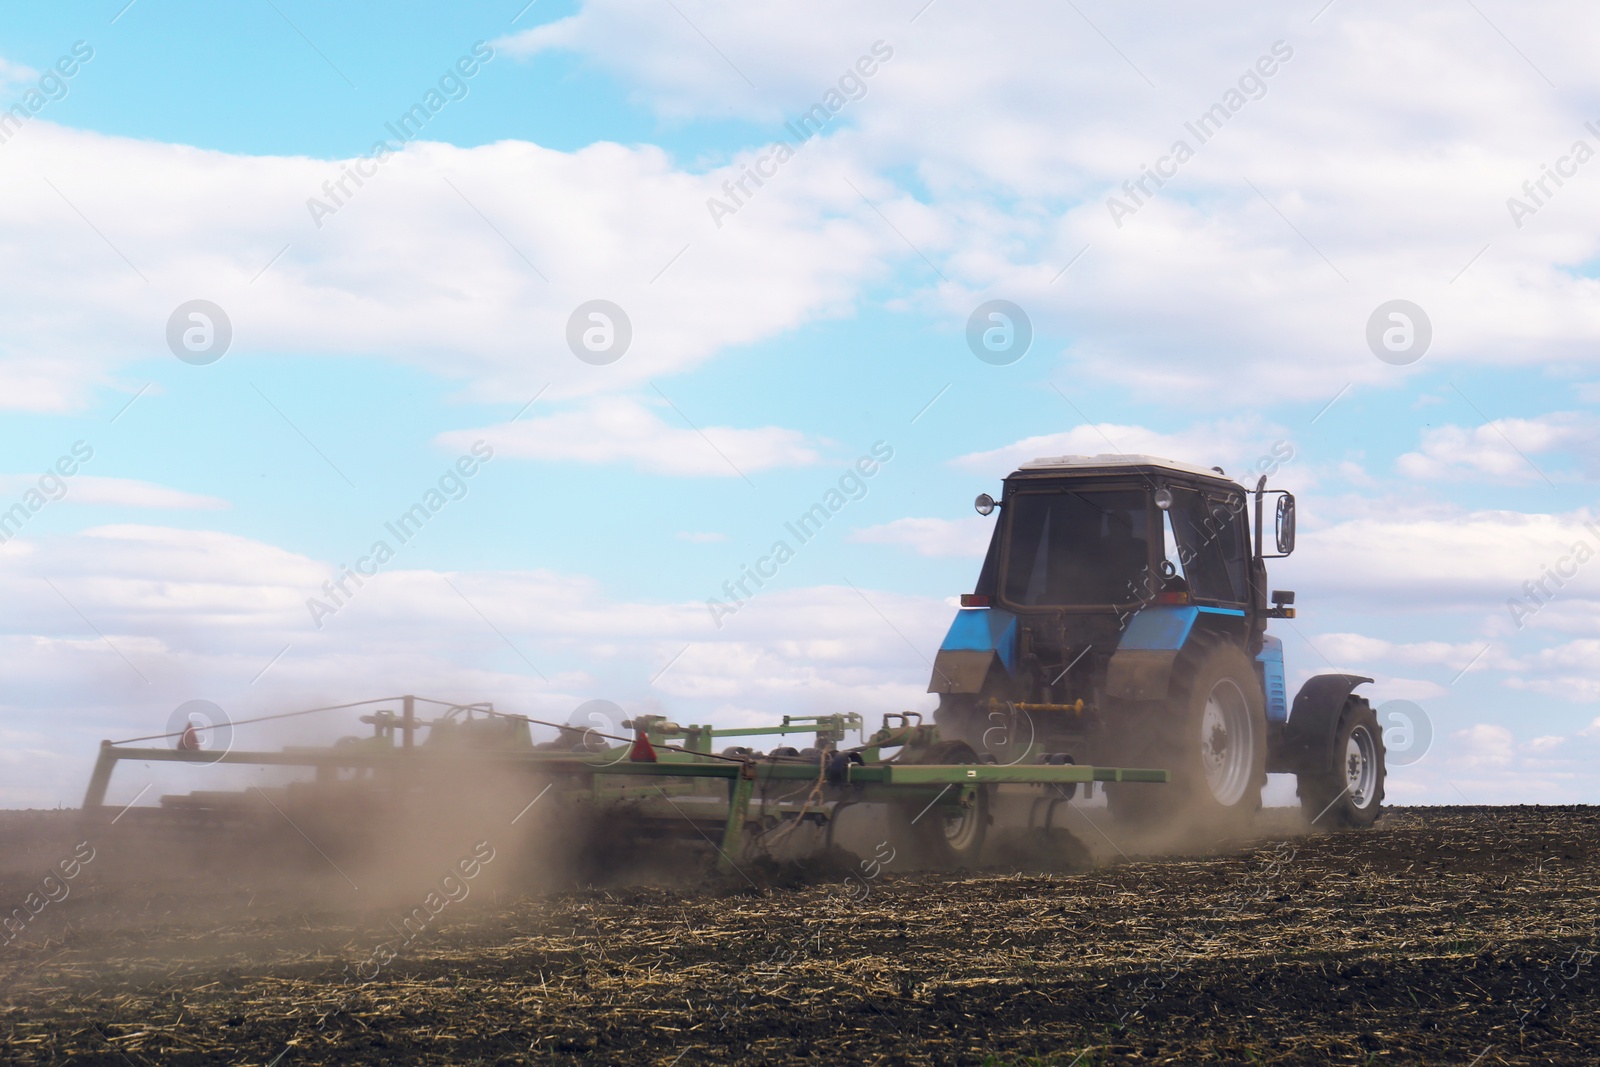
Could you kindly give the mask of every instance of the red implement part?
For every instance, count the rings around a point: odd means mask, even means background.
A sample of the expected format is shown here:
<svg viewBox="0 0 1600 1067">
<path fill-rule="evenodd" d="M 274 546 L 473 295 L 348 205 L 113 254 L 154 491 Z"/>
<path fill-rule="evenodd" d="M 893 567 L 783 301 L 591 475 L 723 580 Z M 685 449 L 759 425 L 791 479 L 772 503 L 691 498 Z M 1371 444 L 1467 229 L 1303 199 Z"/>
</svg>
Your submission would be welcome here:
<svg viewBox="0 0 1600 1067">
<path fill-rule="evenodd" d="M 629 761 L 634 762 L 657 762 L 657 757 L 654 749 L 645 731 L 638 730 L 629 755 Z"/>
</svg>

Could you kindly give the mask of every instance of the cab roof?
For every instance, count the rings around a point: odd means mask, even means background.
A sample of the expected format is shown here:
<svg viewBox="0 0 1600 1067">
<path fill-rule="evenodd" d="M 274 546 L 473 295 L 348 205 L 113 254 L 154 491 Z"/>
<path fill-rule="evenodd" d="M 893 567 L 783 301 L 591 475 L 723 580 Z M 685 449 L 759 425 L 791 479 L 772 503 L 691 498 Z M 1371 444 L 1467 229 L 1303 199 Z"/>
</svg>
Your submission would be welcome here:
<svg viewBox="0 0 1600 1067">
<path fill-rule="evenodd" d="M 1134 473 L 1167 472 L 1191 478 L 1197 477 L 1216 482 L 1235 483 L 1218 470 L 1156 456 L 1118 453 L 1091 456 L 1071 455 L 1037 458 L 1020 466 L 1015 475 L 1034 476 L 1051 474 Z"/>
</svg>

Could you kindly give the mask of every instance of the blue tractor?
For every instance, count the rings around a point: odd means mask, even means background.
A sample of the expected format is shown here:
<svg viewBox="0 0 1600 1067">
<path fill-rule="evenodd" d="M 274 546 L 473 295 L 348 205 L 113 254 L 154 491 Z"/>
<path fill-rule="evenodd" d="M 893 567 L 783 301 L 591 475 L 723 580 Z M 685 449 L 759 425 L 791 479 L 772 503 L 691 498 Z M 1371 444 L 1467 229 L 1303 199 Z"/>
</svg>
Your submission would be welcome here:
<svg viewBox="0 0 1600 1067">
<path fill-rule="evenodd" d="M 1268 771 L 1294 773 L 1306 817 L 1319 827 L 1365 827 L 1378 819 L 1384 794 L 1384 750 L 1381 728 L 1367 700 L 1353 691 L 1371 678 L 1344 674 L 1314 675 L 1289 702 L 1281 640 L 1267 633 L 1268 620 L 1294 618 L 1294 593 L 1268 590 L 1266 560 L 1289 555 L 1296 541 L 1294 496 L 1267 488 L 1264 475 L 1250 491 L 1221 472 L 1141 454 L 1037 459 L 1006 477 L 1001 498 L 977 497 L 977 511 L 998 516 L 982 568 L 936 656 L 929 691 L 940 695 L 935 721 L 942 739 L 962 750 L 952 761 L 1070 760 L 1100 765 L 1165 768 L 1171 772 L 1170 787 L 1108 786 L 1107 796 L 1115 817 L 1138 824 L 1214 826 L 1256 812 Z M 1266 503 L 1271 500 L 1274 531 L 1269 553 L 1263 543 Z"/>
</svg>

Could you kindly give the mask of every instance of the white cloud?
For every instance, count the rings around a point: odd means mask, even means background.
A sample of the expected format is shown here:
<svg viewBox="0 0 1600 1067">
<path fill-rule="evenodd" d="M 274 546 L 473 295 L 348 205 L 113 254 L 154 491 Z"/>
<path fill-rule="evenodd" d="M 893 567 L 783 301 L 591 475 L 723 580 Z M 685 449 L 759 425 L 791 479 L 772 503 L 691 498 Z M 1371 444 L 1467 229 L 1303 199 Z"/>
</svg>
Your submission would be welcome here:
<svg viewBox="0 0 1600 1067">
<path fill-rule="evenodd" d="M 926 557 L 983 557 L 994 529 L 994 519 L 973 517 L 956 520 L 907 517 L 888 523 L 854 531 L 848 537 L 853 542 L 906 546 Z"/>
<path fill-rule="evenodd" d="M 229 507 L 228 501 L 201 494 L 196 494 L 140 480 L 78 474 L 64 481 L 67 491 L 57 502 L 158 509 L 220 510 Z M 0 475 L 0 494 L 15 495 L 38 488 L 39 475 Z"/>
<path fill-rule="evenodd" d="M 881 37 L 896 53 L 840 115 L 831 145 L 867 175 L 915 167 L 917 196 L 879 180 L 854 180 L 916 248 L 894 250 L 911 265 L 925 254 L 948 280 L 906 304 L 947 318 L 955 334 L 979 299 L 997 294 L 1021 303 L 1042 330 L 1074 339 L 1065 356 L 1073 371 L 1163 397 L 1233 397 L 1244 381 L 1255 399 L 1291 397 L 1323 404 L 1348 386 L 1389 385 L 1412 373 L 1380 362 L 1366 349 L 1366 321 L 1379 304 L 1401 295 L 1424 306 L 1434 326 L 1428 364 L 1592 365 L 1600 348 L 1600 284 L 1582 269 L 1600 250 L 1600 203 L 1572 183 L 1518 228 L 1505 201 L 1584 133 L 1583 87 L 1555 98 L 1501 38 L 1444 0 L 1396 12 L 1356 8 L 1330 10 L 1306 36 L 1252 5 L 1168 11 L 1158 24 L 1112 4 L 1079 11 L 1039 1 L 992 9 L 894 10 L 833 2 L 781 11 L 710 2 L 643 10 L 621 0 L 590 0 L 573 16 L 514 37 L 506 47 L 529 54 L 568 48 L 635 87 L 637 99 L 671 117 L 736 115 L 770 124 L 772 139 L 834 82 L 842 68 Z M 1577 43 L 1600 29 L 1600 12 L 1564 2 L 1520 39 L 1562 83 L 1594 89 L 1600 81 Z M 1232 86 L 1246 66 L 1282 38 L 1293 52 L 1254 100 L 1202 144 L 1183 127 Z M 1106 205 L 1183 137 L 1197 154 L 1119 227 Z M 1085 16 L 1105 35 L 1083 32 Z"/>
<path fill-rule="evenodd" d="M 1584 639 L 1569 642 L 1558 646 L 1542 650 L 1531 657 L 1531 662 L 1541 667 L 1568 668 L 1594 667 L 1600 678 L 1600 640 L 1592 639 Z"/>
<path fill-rule="evenodd" d="M 1451 738 L 1459 744 L 1459 751 L 1454 754 L 1463 766 L 1470 768 L 1490 768 L 1510 766 L 1514 756 L 1514 738 L 1510 731 L 1504 727 L 1490 724 L 1476 724 L 1464 730 L 1451 734 Z"/>
<path fill-rule="evenodd" d="M 1353 662 L 1364 663 L 1380 661 L 1406 665 L 1438 667 L 1453 673 L 1466 670 L 1471 665 L 1489 665 L 1506 662 L 1503 656 L 1497 658 L 1492 645 L 1485 649 L 1487 642 L 1470 642 L 1455 644 L 1438 641 L 1398 643 L 1354 633 L 1328 633 L 1315 637 L 1315 646 L 1337 662 Z"/>
<path fill-rule="evenodd" d="M 1467 480 L 1517 484 L 1574 478 L 1543 457 L 1551 453 L 1566 453 L 1580 458 L 1584 468 L 1581 476 L 1592 479 L 1600 476 L 1595 457 L 1600 451 L 1600 421 L 1588 413 L 1558 412 L 1532 419 L 1500 419 L 1471 429 L 1450 425 L 1429 429 L 1423 435 L 1420 451 L 1402 454 L 1396 466 L 1404 476 L 1419 480 Z"/>
<path fill-rule="evenodd" d="M 0 56 L 0 91 L 12 91 L 27 87 L 32 83 L 36 82 L 40 75 L 38 71 L 28 66 L 10 61 Z"/>
<path fill-rule="evenodd" d="M 82 366 L 77 374 L 64 374 L 59 362 L 30 356 L 24 351 L 8 351 L 0 342 L 0 397 L 0 409 L 62 412 L 81 405 L 87 388 L 99 383 L 104 374 Z"/>
<path fill-rule="evenodd" d="M 1128 51 L 1121 57 L 1071 9 L 1032 0 L 995 12 L 951 8 L 918 17 L 835 2 L 778 12 L 716 2 L 650 6 L 595 0 L 571 16 L 501 42 L 512 53 L 570 49 L 610 72 L 664 115 L 746 117 L 770 124 L 772 141 L 880 39 L 895 50 L 854 102 L 719 229 L 705 206 L 761 149 L 681 167 L 656 147 L 597 143 L 569 153 L 511 140 L 468 149 L 413 142 L 316 229 L 304 204 L 341 170 L 337 161 L 236 155 L 72 131 L 35 119 L 0 171 L 0 384 L 0 404 L 58 411 L 84 402 L 86 391 L 113 384 L 126 360 L 163 354 L 164 321 L 178 303 L 202 291 L 230 311 L 240 351 L 377 354 L 461 380 L 474 398 L 528 397 L 554 379 L 552 397 L 635 387 L 823 317 L 848 314 L 867 286 L 902 266 L 936 279 L 901 304 L 949 326 L 953 344 L 978 301 L 1001 294 L 1027 307 L 1040 335 L 1074 338 L 1066 350 L 1029 356 L 1157 398 L 1249 398 L 1329 401 L 1347 387 L 1392 384 L 1407 375 L 1366 352 L 1365 321 L 1378 304 L 1402 292 L 1428 309 L 1436 334 L 1428 361 L 1583 367 L 1600 358 L 1600 283 L 1580 270 L 1600 252 L 1600 203 L 1570 188 L 1518 231 L 1503 208 L 1539 159 L 1551 159 L 1581 133 L 1583 88 L 1596 80 L 1575 44 L 1600 14 L 1570 3 L 1548 18 L 1567 30 L 1537 44 L 1571 89 L 1550 98 L 1496 36 L 1443 0 L 1406 14 L 1332 10 L 1252 101 L 1132 218 L 1113 223 L 1105 201 L 1187 134 L 1181 117 L 1198 115 L 1289 31 L 1274 14 L 1248 5 L 1173 13 L 1154 24 L 1114 7 L 1087 13 Z M 633 348 L 611 367 L 581 366 L 564 347 L 567 316 L 597 294 L 623 305 L 634 324 Z M 1453 271 L 1495 234 L 1506 235 L 1452 284 Z M 40 177 L 45 175 L 106 236 L 114 253 Z M 1255 442 L 1223 465 L 1252 462 L 1271 439 Z"/>
<path fill-rule="evenodd" d="M 756 12 L 735 5 L 687 3 L 681 17 L 669 8 L 665 17 L 653 9 L 627 11 L 624 4 L 590 3 L 574 15 L 494 41 L 493 46 L 521 59 L 556 50 L 581 51 L 628 82 L 643 89 L 639 101 L 665 115 L 682 116 L 732 113 L 781 125 L 787 109 L 807 107 L 821 98 L 845 70 L 877 40 L 888 34 L 890 47 L 903 43 L 905 22 L 881 12 L 834 4 L 821 5 L 808 12 L 797 9 Z M 902 51 L 889 61 L 883 75 L 895 70 Z M 881 78 L 876 74 L 867 80 L 869 97 Z"/>
<path fill-rule="evenodd" d="M 239 351 L 376 354 L 462 381 L 474 398 L 528 397 L 553 379 L 551 398 L 635 387 L 824 317 L 848 314 L 866 287 L 902 266 L 939 280 L 901 304 L 949 326 L 953 345 L 978 300 L 1001 294 L 1027 307 L 1040 336 L 1073 337 L 1064 354 L 1041 348 L 1030 360 L 1064 360 L 1070 372 L 1170 399 L 1237 398 L 1244 381 L 1255 404 L 1288 397 L 1323 404 L 1348 387 L 1392 384 L 1408 375 L 1365 350 L 1365 321 L 1377 305 L 1401 292 L 1426 307 L 1435 327 L 1430 362 L 1583 367 L 1600 358 L 1600 282 L 1581 272 L 1600 250 L 1600 201 L 1569 188 L 1518 230 L 1504 212 L 1506 196 L 1582 132 L 1584 88 L 1598 80 L 1576 44 L 1600 17 L 1586 5 L 1563 4 L 1544 25 L 1565 27 L 1535 45 L 1570 89 L 1551 98 L 1499 38 L 1443 0 L 1405 13 L 1331 10 L 1254 100 L 1120 229 L 1105 202 L 1186 133 L 1181 117 L 1198 115 L 1288 31 L 1273 13 L 1247 5 L 1170 13 L 1156 24 L 1114 7 L 1087 12 L 1128 58 L 1086 33 L 1076 10 L 1036 1 L 993 11 L 931 9 L 921 18 L 835 2 L 783 11 L 694 2 L 683 10 L 595 0 L 567 18 L 516 37 L 507 50 L 569 48 L 610 72 L 663 113 L 746 117 L 770 123 L 772 140 L 880 38 L 896 51 L 835 121 L 719 229 L 705 207 L 760 149 L 684 167 L 655 147 L 599 143 L 568 153 L 510 140 L 468 149 L 418 141 L 389 161 L 334 215 L 313 226 L 305 201 L 341 172 L 338 161 L 237 155 L 67 130 L 36 118 L 0 173 L 1 404 L 59 411 L 112 384 L 127 361 L 164 354 L 164 322 L 177 304 L 203 292 L 229 310 Z M 564 347 L 568 315 L 596 295 L 622 304 L 634 325 L 633 348 L 611 367 L 583 366 Z M 1252 463 L 1271 437 L 1221 463 Z M 1491 249 L 1452 283 L 1452 274 L 1498 233 Z M 915 192 L 887 177 L 914 170 Z"/>
<path fill-rule="evenodd" d="M 1275 586 L 1311 591 L 1304 604 L 1329 596 L 1366 605 L 1422 610 L 1447 606 L 1471 608 L 1501 632 L 1511 632 L 1515 626 L 1505 602 L 1524 596 L 1524 582 L 1540 580 L 1544 568 L 1571 554 L 1573 544 L 1583 541 L 1600 550 L 1600 536 L 1586 528 L 1595 517 L 1586 510 L 1559 515 L 1496 510 L 1473 511 L 1398 500 L 1344 498 L 1318 501 L 1303 509 L 1296 553 L 1275 566 Z M 1544 626 L 1558 604 L 1592 596 L 1599 573 L 1579 568 L 1557 593 L 1555 601 L 1526 622 L 1530 626 Z"/>
<path fill-rule="evenodd" d="M 819 461 L 820 455 L 802 433 L 775 427 L 744 429 L 713 425 L 688 426 L 662 402 L 647 406 L 632 398 L 601 398 L 580 409 L 478 429 L 450 431 L 438 436 L 439 443 L 451 449 L 468 449 L 476 440 L 489 439 L 500 455 L 554 461 L 568 460 L 589 463 L 626 462 L 653 473 L 694 476 L 729 477 L 779 467 L 809 466 Z M 669 425 L 664 418 L 674 418 L 680 425 Z"/>
<path fill-rule="evenodd" d="M 335 567 L 251 539 L 210 531 L 122 524 L 0 549 L 0 594 L 9 605 L 0 637 L 0 728 L 29 735 L 25 747 L 51 754 L 3 776 L 0 805 L 76 804 L 98 739 L 161 732 L 172 709 L 189 698 L 213 699 L 234 719 L 408 691 L 446 699 L 495 701 L 500 707 L 562 722 L 582 700 L 606 697 L 628 708 L 658 710 L 682 722 L 704 722 L 731 706 L 761 710 L 719 725 L 751 724 L 793 714 L 827 714 L 848 707 L 876 719 L 881 712 L 928 707 L 926 662 L 916 650 L 935 648 L 952 612 L 936 599 L 845 587 L 767 589 L 716 628 L 703 604 L 617 599 L 585 577 L 541 571 L 453 572 L 383 569 L 317 629 L 306 606 Z M 284 735 L 263 727 L 249 742 L 275 748 L 287 738 L 323 741 L 362 729 L 352 718 Z M 38 714 L 44 709 L 72 709 L 44 728 Z"/>
<path fill-rule="evenodd" d="M 726 176 L 679 170 L 661 149 L 601 143 L 566 153 L 511 140 L 469 149 L 415 141 L 383 164 L 337 213 L 314 224 L 305 204 L 341 164 L 299 157 L 251 157 L 72 130 L 35 118 L 27 136 L 6 145 L 7 166 L 0 170 L 0 315 L 8 324 L 0 359 L 0 406 L 62 411 L 83 404 L 90 390 L 116 385 L 118 369 L 135 359 L 166 358 L 165 327 L 174 307 L 202 293 L 230 315 L 237 352 L 374 354 L 464 382 L 474 398 L 518 402 L 548 386 L 547 400 L 626 389 L 699 365 L 726 347 L 747 344 L 849 309 L 861 280 L 875 275 L 894 237 L 833 171 L 798 168 L 733 225 L 717 230 L 705 215 L 704 199 Z M 582 364 L 566 346 L 567 321 L 579 304 L 598 297 L 620 304 L 631 321 L 632 341 L 621 359 L 607 367 Z"/>
<path fill-rule="evenodd" d="M 1001 477 L 1032 459 L 1059 455 L 1145 454 L 1207 467 L 1222 466 L 1235 479 L 1254 481 L 1254 474 L 1269 468 L 1275 471 L 1293 462 L 1295 450 L 1287 432 L 1254 416 L 1197 425 L 1180 432 L 1162 432 L 1135 425 L 1083 424 L 1065 432 L 1029 437 L 999 448 L 963 455 L 951 462 L 959 469 Z"/>
<path fill-rule="evenodd" d="M 1505 683 L 1508 688 L 1527 691 L 1576 703 L 1593 703 L 1600 700 L 1600 678 L 1571 674 L 1562 676 L 1544 678 L 1534 677 L 1530 678 L 1514 677 L 1506 679 Z"/>
<path fill-rule="evenodd" d="M 1374 489 L 1379 487 L 1380 483 L 1359 463 L 1352 461 L 1341 461 L 1334 466 L 1334 471 L 1340 479 L 1352 486 L 1367 489 Z"/>
<path fill-rule="evenodd" d="M 1434 681 L 1399 677 L 1372 670 L 1366 664 L 1358 662 L 1352 666 L 1347 665 L 1348 673 L 1369 674 L 1374 677 L 1370 699 L 1377 705 L 1390 700 L 1406 700 L 1416 702 L 1437 700 L 1446 696 L 1450 691 L 1447 686 Z"/>
<path fill-rule="evenodd" d="M 1509 687 L 1538 693 L 1577 703 L 1592 703 L 1600 700 L 1600 639 L 1584 638 L 1537 650 L 1521 659 L 1518 673 L 1506 680 Z M 1591 617 L 1590 630 L 1595 629 Z"/>
</svg>

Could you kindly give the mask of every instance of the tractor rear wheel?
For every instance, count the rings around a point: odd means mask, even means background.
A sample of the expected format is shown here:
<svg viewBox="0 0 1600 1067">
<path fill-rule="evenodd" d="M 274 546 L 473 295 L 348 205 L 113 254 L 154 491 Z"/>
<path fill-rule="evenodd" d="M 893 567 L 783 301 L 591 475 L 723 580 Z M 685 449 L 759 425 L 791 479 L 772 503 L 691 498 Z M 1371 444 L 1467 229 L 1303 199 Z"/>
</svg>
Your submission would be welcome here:
<svg viewBox="0 0 1600 1067">
<path fill-rule="evenodd" d="M 1381 727 L 1367 700 L 1357 695 L 1347 698 L 1334 738 L 1332 751 L 1318 757 L 1319 769 L 1300 772 L 1297 790 L 1305 816 L 1313 826 L 1321 828 L 1361 828 L 1371 826 L 1379 816 L 1384 796 L 1385 756 Z"/>
<path fill-rule="evenodd" d="M 1169 825 L 1210 829 L 1251 818 L 1260 806 L 1261 789 L 1265 783 L 1266 733 L 1264 698 L 1251 661 L 1241 648 L 1220 638 L 1201 637 L 1175 664 L 1169 701 L 1123 725 L 1123 743 L 1117 746 L 1124 765 L 1167 769 L 1172 774 L 1169 785 L 1123 784 L 1108 788 L 1108 799 L 1117 817 L 1142 826 Z"/>
<path fill-rule="evenodd" d="M 946 786 L 946 790 L 966 788 L 970 793 L 959 807 L 940 802 L 948 795 L 943 792 L 934 801 L 893 803 L 888 807 L 891 842 L 910 851 L 911 865 L 940 868 L 976 866 L 981 856 L 990 820 L 988 786 Z M 920 764 L 953 765 L 977 764 L 980 760 L 972 746 L 962 741 L 943 741 L 929 747 L 916 762 Z"/>
</svg>

